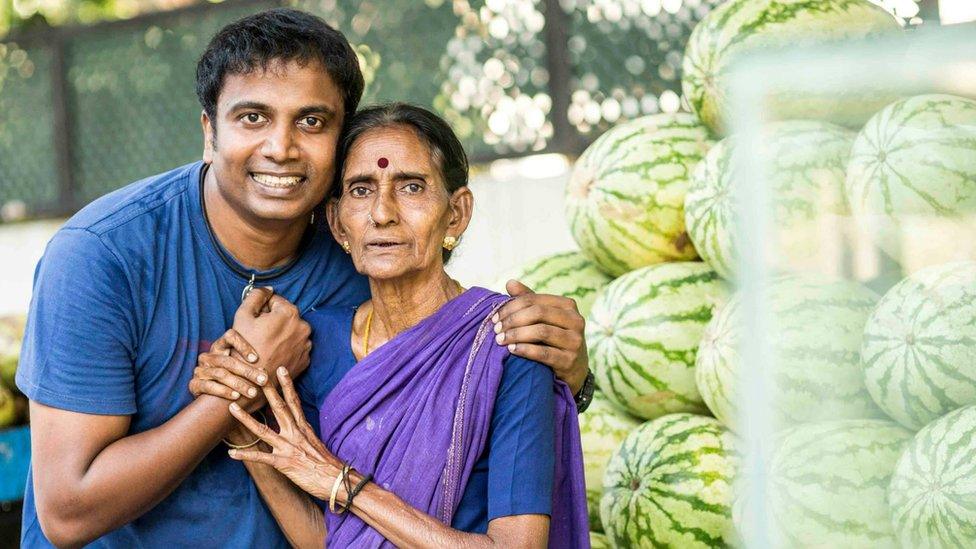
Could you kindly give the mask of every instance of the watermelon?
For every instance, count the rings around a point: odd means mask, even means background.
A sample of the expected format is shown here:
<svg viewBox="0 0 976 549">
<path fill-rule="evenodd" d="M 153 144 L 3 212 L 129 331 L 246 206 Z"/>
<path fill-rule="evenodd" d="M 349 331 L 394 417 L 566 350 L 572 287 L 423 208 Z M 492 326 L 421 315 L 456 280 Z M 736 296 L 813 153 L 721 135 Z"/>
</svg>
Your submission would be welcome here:
<svg viewBox="0 0 976 549">
<path fill-rule="evenodd" d="M 769 420 L 773 429 L 778 430 L 798 423 L 834 419 L 879 418 L 884 416 L 872 400 L 864 384 L 859 354 L 864 326 L 878 299 L 872 291 L 855 282 L 804 275 L 781 275 L 772 279 L 767 287 L 768 321 L 767 339 L 772 353 L 768 372 L 765 379 L 769 405 Z M 742 387 L 748 376 L 739 353 L 743 330 L 742 294 L 737 294 L 717 312 L 705 329 L 696 360 L 696 383 L 704 401 L 715 416 L 735 432 L 739 430 Z"/>
<path fill-rule="evenodd" d="M 580 313 L 584 318 L 589 312 L 598 291 L 613 279 L 603 272 L 591 261 L 579 252 L 568 251 L 549 255 L 534 260 L 500 278 L 494 286 L 500 292 L 505 293 L 505 285 L 508 280 L 515 279 L 530 287 L 536 292 L 573 298 Z"/>
<path fill-rule="evenodd" d="M 591 549 L 609 549 L 612 547 L 604 534 L 590 531 L 590 539 Z"/>
<path fill-rule="evenodd" d="M 736 465 L 731 433 L 713 418 L 685 413 L 666 415 L 642 425 L 630 434 L 611 460 L 604 477 L 604 494 L 601 500 L 601 515 L 607 536 L 613 546 L 626 547 L 725 547 L 735 542 L 731 518 L 732 488 Z"/>
<path fill-rule="evenodd" d="M 901 261 L 903 267 L 912 272 L 925 266 L 974 257 L 976 253 L 976 110 L 976 100 L 948 95 L 921 95 L 894 102 L 872 117 L 854 141 L 845 186 L 851 208 L 863 230 L 886 252 Z"/>
<path fill-rule="evenodd" d="M 590 362 L 597 384 L 613 402 L 637 417 L 651 419 L 672 412 L 703 412 L 707 411 L 696 387 L 694 370 L 695 356 L 704 326 L 710 320 L 713 310 L 726 299 L 727 289 L 717 274 L 702 262 L 680 262 L 651 266 L 636 270 L 615 280 L 599 294 L 587 321 L 585 330 Z"/>
<path fill-rule="evenodd" d="M 767 468 L 763 477 L 750 477 L 749 482 L 762 482 L 761 491 L 764 497 L 765 518 L 758 520 L 754 509 L 749 509 L 753 486 L 738 485 L 734 511 L 735 525 L 746 539 L 753 539 L 758 528 L 764 528 L 770 547 L 894 547 L 895 538 L 889 517 L 887 488 L 899 457 L 911 438 L 911 432 L 887 420 L 837 420 L 799 425 L 782 431 L 773 439 Z"/>
<path fill-rule="evenodd" d="M 602 480 L 607 465 L 612 455 L 631 431 L 640 425 L 639 421 L 631 417 L 613 405 L 601 391 L 596 391 L 590 405 L 584 413 L 579 416 L 579 421 L 582 443 L 586 491 L 591 531 L 602 532 L 603 528 L 600 519 L 599 508 L 602 491 Z"/>
<path fill-rule="evenodd" d="M 861 352 L 867 389 L 876 402 L 889 416 L 903 425 L 914 430 L 959 407 L 976 403 L 976 266 L 976 262 L 966 260 L 922 269 L 894 286 L 883 297 L 867 323 Z"/>
<path fill-rule="evenodd" d="M 898 462 L 891 480 L 889 491 L 892 525 L 903 547 L 920 548 L 943 548 L 976 547 L 976 460 L 972 459 L 976 451 L 976 406 L 967 406 L 934 421 L 917 433 Z"/>
<path fill-rule="evenodd" d="M 25 331 L 26 317 L 22 315 L 0 317 L 0 382 L 12 390 L 15 390 L 15 376 Z"/>
<path fill-rule="evenodd" d="M 617 276 L 641 267 L 662 262 L 696 259 L 697 255 L 685 231 L 683 209 L 684 199 L 692 169 L 704 156 L 710 145 L 705 128 L 688 112 L 647 116 L 616 126 L 599 137 L 581 156 L 575 165 L 567 188 L 566 209 L 571 231 L 582 252 L 607 273 Z"/>
<path fill-rule="evenodd" d="M 844 192 L 847 161 L 854 134 L 843 128 L 825 122 L 795 120 L 768 124 L 761 135 L 757 159 L 772 208 L 770 226 L 775 232 L 771 237 L 775 248 L 769 252 L 780 265 L 808 266 L 808 258 L 817 257 L 824 247 L 821 226 L 826 215 L 847 215 Z M 733 169 L 735 155 L 747 153 L 735 137 L 731 136 L 716 144 L 694 171 L 685 202 L 685 220 L 688 233 L 700 256 L 722 276 L 732 279 L 738 263 L 737 252 L 742 246 L 736 243 L 739 235 L 737 202 L 742 192 L 737 189 L 743 182 Z"/>
<path fill-rule="evenodd" d="M 855 40 L 900 32 L 900 25 L 891 14 L 867 0 L 729 0 L 713 10 L 700 21 L 692 32 L 685 50 L 683 65 L 682 90 L 692 109 L 711 130 L 722 136 L 727 130 L 727 119 L 730 108 L 730 70 L 743 55 L 838 40 Z M 857 127 L 884 105 L 883 94 L 860 94 L 853 98 L 837 94 L 816 94 L 803 90 L 782 90 L 782 94 L 765 102 L 775 119 L 818 119 Z"/>
</svg>

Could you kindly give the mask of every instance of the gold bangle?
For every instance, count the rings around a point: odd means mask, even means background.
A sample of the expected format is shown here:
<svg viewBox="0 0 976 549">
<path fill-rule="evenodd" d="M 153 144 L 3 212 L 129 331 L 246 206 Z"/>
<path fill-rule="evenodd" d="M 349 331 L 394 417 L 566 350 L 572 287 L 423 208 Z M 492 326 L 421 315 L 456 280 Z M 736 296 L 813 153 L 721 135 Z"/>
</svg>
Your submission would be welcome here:
<svg viewBox="0 0 976 549">
<path fill-rule="evenodd" d="M 348 473 L 351 468 L 349 465 L 344 465 L 336 479 L 332 488 L 329 503 L 329 509 L 332 513 L 337 515 L 342 514 L 343 510 L 340 511 L 336 509 L 336 500 L 338 492 L 344 478 Z"/>
<path fill-rule="evenodd" d="M 254 441 L 244 445 L 240 445 L 234 444 L 230 442 L 225 438 L 222 439 L 222 442 L 232 449 L 237 449 L 237 450 L 250 448 L 256 445 L 261 441 L 261 437 L 257 437 Z M 266 417 L 263 412 L 264 411 L 259 410 L 258 413 L 261 417 L 262 420 L 261 423 L 266 425 L 267 423 Z"/>
</svg>

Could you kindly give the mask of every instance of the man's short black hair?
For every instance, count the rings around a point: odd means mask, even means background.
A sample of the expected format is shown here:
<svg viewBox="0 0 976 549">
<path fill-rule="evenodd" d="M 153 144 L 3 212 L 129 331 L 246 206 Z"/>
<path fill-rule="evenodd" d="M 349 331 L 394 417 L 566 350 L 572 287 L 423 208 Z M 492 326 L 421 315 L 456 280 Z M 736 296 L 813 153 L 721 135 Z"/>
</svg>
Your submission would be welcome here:
<svg viewBox="0 0 976 549">
<path fill-rule="evenodd" d="M 333 28 L 320 18 L 299 10 L 284 8 L 276 8 L 245 17 L 223 28 L 212 39 L 197 64 L 196 79 L 196 93 L 203 109 L 215 124 L 217 99 L 227 74 L 246 74 L 256 69 L 267 69 L 269 63 L 276 61 L 320 62 L 342 94 L 345 116 L 351 116 L 356 110 L 364 89 L 364 80 L 356 54 L 343 34 Z"/>
</svg>

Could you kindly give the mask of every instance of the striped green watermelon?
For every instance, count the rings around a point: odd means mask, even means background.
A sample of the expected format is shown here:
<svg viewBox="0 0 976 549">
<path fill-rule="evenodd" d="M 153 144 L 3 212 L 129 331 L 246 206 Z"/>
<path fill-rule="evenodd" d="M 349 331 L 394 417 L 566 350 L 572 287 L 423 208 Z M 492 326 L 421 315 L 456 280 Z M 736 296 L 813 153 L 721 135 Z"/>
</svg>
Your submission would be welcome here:
<svg viewBox="0 0 976 549">
<path fill-rule="evenodd" d="M 846 184 L 848 198 L 855 213 L 863 215 L 906 216 L 948 216 L 976 212 L 976 101 L 948 95 L 921 95 L 898 101 L 886 107 L 872 118 L 858 135 L 853 145 Z"/>
<path fill-rule="evenodd" d="M 590 531 L 590 539 L 591 549 L 609 549 L 612 547 L 604 534 Z"/>
<path fill-rule="evenodd" d="M 823 122 L 803 120 L 793 120 L 768 124 L 761 135 L 757 157 L 772 208 L 770 226 L 775 232 L 769 235 L 775 247 L 770 252 L 780 266 L 801 268 L 824 253 L 822 225 L 826 216 L 845 215 L 844 182 L 848 157 L 854 134 L 839 126 Z M 732 168 L 737 151 L 746 152 L 733 135 L 721 141 L 712 148 L 694 172 L 685 202 L 685 219 L 688 233 L 700 256 L 722 276 L 731 280 L 737 267 L 738 203 L 742 181 Z"/>
<path fill-rule="evenodd" d="M 855 282 L 802 275 L 782 275 L 772 279 L 767 289 L 768 319 L 767 341 L 772 351 L 771 363 L 765 379 L 772 429 L 778 430 L 798 423 L 834 419 L 874 418 L 883 417 L 865 388 L 859 356 L 864 326 L 878 299 L 873 292 Z M 696 360 L 696 383 L 704 401 L 717 418 L 737 432 L 740 415 L 742 385 L 748 377 L 739 353 L 743 330 L 742 295 L 737 294 L 717 312 L 705 329 Z"/>
<path fill-rule="evenodd" d="M 603 532 L 599 508 L 602 491 L 602 480 L 607 465 L 611 457 L 629 433 L 641 423 L 613 405 L 601 391 L 596 391 L 589 407 L 579 418 L 579 423 L 582 443 L 586 490 L 591 531 Z"/>
<path fill-rule="evenodd" d="M 743 55 L 761 51 L 775 51 L 784 47 L 846 39 L 861 39 L 900 31 L 899 25 L 892 15 L 867 0 L 729 0 L 712 11 L 695 26 L 686 46 L 683 67 L 682 89 L 693 110 L 710 129 L 721 135 L 728 129 L 726 119 L 731 107 L 729 103 L 730 69 Z M 858 126 L 884 104 L 883 98 L 875 95 L 860 95 L 852 99 L 837 94 L 817 95 L 792 90 L 763 103 L 771 110 L 775 119 L 814 119 L 830 121 L 848 126 Z"/>
<path fill-rule="evenodd" d="M 895 285 L 881 300 L 867 323 L 861 352 L 867 388 L 878 405 L 890 416 L 904 426 L 917 430 L 937 418 L 959 407 L 976 403 L 976 261 L 950 263 L 923 269 Z"/>
<path fill-rule="evenodd" d="M 976 100 L 947 95 L 922 95 L 898 101 L 886 107 L 869 120 L 854 142 L 846 183 L 847 196 L 860 227 L 881 248 L 900 262 L 908 273 L 923 267 L 973 257 L 976 252 L 976 109 Z"/>
<path fill-rule="evenodd" d="M 887 420 L 839 420 L 799 425 L 783 431 L 774 438 L 764 477 L 750 477 L 749 483 L 761 478 L 765 518 L 757 521 L 756 510 L 747 508 L 754 502 L 752 486 L 738 486 L 734 512 L 736 526 L 745 538 L 752 539 L 759 528 L 765 528 L 770 547 L 812 547 L 887 548 L 896 545 L 889 516 L 887 489 L 897 461 L 911 438 L 911 432 Z"/>
<path fill-rule="evenodd" d="M 630 434 L 610 462 L 604 478 L 604 493 L 601 503 L 601 516 L 610 544 L 619 547 L 725 547 L 734 543 L 735 537 L 731 519 L 732 487 L 736 466 L 732 434 L 713 418 L 684 413 L 666 415 L 642 425 Z"/>
<path fill-rule="evenodd" d="M 567 188 L 566 205 L 571 232 L 583 253 L 609 274 L 618 276 L 642 266 L 669 261 L 695 259 L 697 255 L 685 231 L 683 210 L 684 198 L 692 169 L 704 156 L 710 145 L 705 128 L 689 113 L 677 113 L 646 116 L 614 127 L 598 138 L 581 156 L 575 166 Z"/>
<path fill-rule="evenodd" d="M 505 293 L 505 283 L 511 279 L 518 280 L 531 288 L 536 292 L 573 298 L 581 315 L 587 316 L 598 291 L 613 279 L 599 269 L 595 264 L 579 252 L 570 251 L 549 255 L 532 261 L 500 278 L 494 286 L 499 291 Z"/>
<path fill-rule="evenodd" d="M 706 412 L 695 384 L 694 361 L 702 332 L 713 311 L 727 297 L 727 289 L 716 273 L 702 262 L 681 262 L 651 266 L 636 270 L 615 280 L 599 294 L 587 322 L 585 331 L 590 362 L 597 384 L 613 402 L 635 416 L 649 420 L 671 412 Z"/>
<path fill-rule="evenodd" d="M 976 461 L 973 457 L 976 453 L 976 406 L 967 406 L 936 420 L 917 433 L 898 462 L 889 487 L 892 525 L 903 547 L 918 549 L 976 547 Z"/>
</svg>

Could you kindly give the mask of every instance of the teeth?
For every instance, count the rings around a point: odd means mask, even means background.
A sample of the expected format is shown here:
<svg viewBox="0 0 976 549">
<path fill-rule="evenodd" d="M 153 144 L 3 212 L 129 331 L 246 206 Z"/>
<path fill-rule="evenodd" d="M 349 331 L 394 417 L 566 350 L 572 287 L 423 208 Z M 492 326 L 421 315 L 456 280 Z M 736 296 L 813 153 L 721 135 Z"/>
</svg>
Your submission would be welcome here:
<svg viewBox="0 0 976 549">
<path fill-rule="evenodd" d="M 260 174 L 254 173 L 253 178 L 261 184 L 272 187 L 291 187 L 300 183 L 303 178 L 299 176 L 278 177 L 266 174 Z"/>
</svg>

